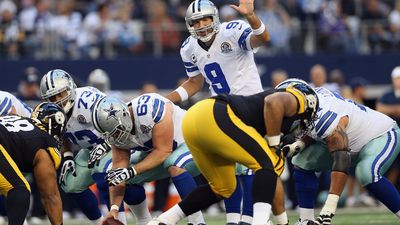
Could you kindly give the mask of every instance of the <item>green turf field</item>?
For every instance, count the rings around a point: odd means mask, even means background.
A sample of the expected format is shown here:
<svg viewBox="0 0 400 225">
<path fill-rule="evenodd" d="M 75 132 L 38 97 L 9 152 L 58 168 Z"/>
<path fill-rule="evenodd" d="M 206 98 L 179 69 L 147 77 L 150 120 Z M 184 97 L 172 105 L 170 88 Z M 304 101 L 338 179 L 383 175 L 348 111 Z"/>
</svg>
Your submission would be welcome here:
<svg viewBox="0 0 400 225">
<path fill-rule="evenodd" d="M 371 224 L 376 225 L 399 225 L 400 221 L 397 217 L 390 213 L 387 209 L 379 207 L 380 208 L 365 208 L 343 209 L 339 209 L 333 221 L 332 225 L 367 225 Z M 220 216 L 212 216 L 214 217 L 207 216 L 207 225 L 225 225 L 225 219 L 222 215 Z M 63 222 L 66 225 L 85 225 L 90 224 L 82 220 L 67 220 Z M 296 222 L 297 218 L 296 212 L 292 211 L 289 212 L 290 224 L 292 225 Z M 129 220 L 129 225 L 135 224 L 134 220 Z M 187 223 L 183 221 L 178 225 L 184 225 Z M 50 223 L 43 223 L 43 225 L 47 225 Z"/>
</svg>

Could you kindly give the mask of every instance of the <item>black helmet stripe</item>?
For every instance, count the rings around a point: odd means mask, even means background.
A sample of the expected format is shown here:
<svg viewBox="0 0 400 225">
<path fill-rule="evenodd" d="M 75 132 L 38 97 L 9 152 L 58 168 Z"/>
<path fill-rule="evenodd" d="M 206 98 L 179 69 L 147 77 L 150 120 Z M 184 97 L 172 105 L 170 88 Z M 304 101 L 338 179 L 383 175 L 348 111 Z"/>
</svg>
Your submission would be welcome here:
<svg viewBox="0 0 400 225">
<path fill-rule="evenodd" d="M 201 2 L 201 0 L 198 0 L 198 12 L 202 11 L 201 10 L 201 6 L 200 8 Z"/>
<path fill-rule="evenodd" d="M 50 76 L 50 80 L 51 82 L 52 88 L 55 88 L 53 76 L 54 70 L 53 70 Z"/>
<path fill-rule="evenodd" d="M 195 2 L 193 2 L 192 5 L 192 13 L 195 13 Z"/>
</svg>

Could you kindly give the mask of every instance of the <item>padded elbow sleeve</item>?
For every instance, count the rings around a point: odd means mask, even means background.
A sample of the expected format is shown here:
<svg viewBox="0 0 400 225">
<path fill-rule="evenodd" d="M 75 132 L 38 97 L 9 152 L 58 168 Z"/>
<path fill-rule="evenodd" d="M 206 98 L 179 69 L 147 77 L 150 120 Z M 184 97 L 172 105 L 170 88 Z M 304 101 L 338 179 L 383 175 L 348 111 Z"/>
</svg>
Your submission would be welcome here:
<svg viewBox="0 0 400 225">
<path fill-rule="evenodd" d="M 347 174 L 350 168 L 351 164 L 351 159 L 349 151 L 345 150 L 339 150 L 331 153 L 331 155 L 333 159 L 332 171 L 337 171 L 342 172 Z"/>
</svg>

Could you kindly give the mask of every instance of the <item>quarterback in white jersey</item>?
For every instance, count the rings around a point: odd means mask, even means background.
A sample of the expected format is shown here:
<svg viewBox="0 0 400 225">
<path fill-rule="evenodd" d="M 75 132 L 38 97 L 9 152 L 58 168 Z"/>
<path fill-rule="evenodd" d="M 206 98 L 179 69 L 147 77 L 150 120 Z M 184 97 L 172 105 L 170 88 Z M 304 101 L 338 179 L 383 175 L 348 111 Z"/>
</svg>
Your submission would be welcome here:
<svg viewBox="0 0 400 225">
<path fill-rule="evenodd" d="M 8 115 L 12 114 L 19 115 L 25 117 L 30 117 L 32 110 L 32 109 L 20 100 L 10 93 L 4 91 L 0 91 L 0 116 Z"/>
<path fill-rule="evenodd" d="M 111 97 L 105 97 L 99 100 L 95 106 L 92 115 L 95 128 L 104 135 L 107 142 L 112 145 L 112 168 L 108 170 L 106 179 L 110 186 L 110 196 L 111 204 L 116 206 L 120 205 L 124 196 L 126 183 L 130 183 L 147 182 L 163 178 L 163 174 L 168 173 L 177 189 L 179 194 L 183 198 L 196 187 L 193 178 L 188 172 L 189 168 L 184 165 L 190 164 L 195 167 L 192 157 L 184 141 L 181 129 L 182 120 L 186 111 L 175 105 L 167 99 L 155 93 L 149 93 L 138 96 L 127 104 L 118 99 Z M 189 223 L 194 224 L 204 224 L 204 220 L 200 211 L 192 215 L 189 219 Z M 116 217 L 115 211 L 110 211 L 109 217 Z M 140 159 L 132 162 L 131 157 L 136 157 Z M 134 150 L 136 154 L 131 155 L 131 150 Z M 192 175 L 199 175 L 196 167 L 197 174 Z"/>
<path fill-rule="evenodd" d="M 314 195 L 318 186 L 314 171 L 331 171 L 331 182 L 328 197 L 317 219 L 317 224 L 330 224 L 335 213 L 339 197 L 345 185 L 348 171 L 351 167 L 355 167 L 355 174 L 358 182 L 400 218 L 400 196 L 393 186 L 383 175 L 394 161 L 400 151 L 400 144 L 397 140 L 400 136 L 400 131 L 394 120 L 381 113 L 359 104 L 343 97 L 324 88 L 316 88 L 319 102 L 319 109 L 313 130 L 307 135 L 317 142 L 313 144 L 310 139 L 299 140 L 284 147 L 295 153 L 300 152 L 292 158 L 292 162 L 295 166 L 294 177 L 300 210 L 300 222 L 307 220 L 314 220 Z M 299 82 L 295 78 L 282 83 Z M 385 194 L 381 194 L 384 189 Z"/>
</svg>

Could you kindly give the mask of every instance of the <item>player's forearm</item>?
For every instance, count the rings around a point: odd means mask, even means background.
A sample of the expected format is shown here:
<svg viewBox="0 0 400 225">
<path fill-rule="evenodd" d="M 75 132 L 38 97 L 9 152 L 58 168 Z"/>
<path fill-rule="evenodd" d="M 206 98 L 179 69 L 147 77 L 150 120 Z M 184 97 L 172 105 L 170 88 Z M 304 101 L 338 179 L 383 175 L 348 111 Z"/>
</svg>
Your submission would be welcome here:
<svg viewBox="0 0 400 225">
<path fill-rule="evenodd" d="M 42 195 L 42 203 L 52 225 L 59 225 L 63 223 L 62 214 L 62 203 L 60 195 L 58 191 L 54 194 Z"/>
<path fill-rule="evenodd" d="M 340 196 L 345 186 L 347 178 L 347 174 L 343 172 L 336 171 L 332 171 L 331 174 L 331 183 L 329 191 L 329 193 L 334 194 Z"/>
<path fill-rule="evenodd" d="M 379 103 L 378 103 L 376 107 L 376 110 L 389 116 L 391 116 L 400 117 L 400 105 L 386 105 Z"/>
<path fill-rule="evenodd" d="M 270 36 L 265 26 L 255 13 L 253 12 L 254 13 L 245 16 L 253 31 L 253 35 L 262 43 L 265 43 L 269 41 L 270 40 Z"/>
<path fill-rule="evenodd" d="M 138 175 L 139 174 L 140 174 L 150 170 L 162 164 L 168 157 L 171 153 L 171 151 L 165 150 L 159 150 L 155 149 L 141 161 L 135 165 L 133 166 Z"/>
<path fill-rule="evenodd" d="M 109 186 L 110 200 L 110 206 L 115 205 L 120 206 L 123 200 L 125 192 L 126 186 L 126 184 L 124 183 L 122 183 L 116 186 L 110 187 Z"/>
</svg>

